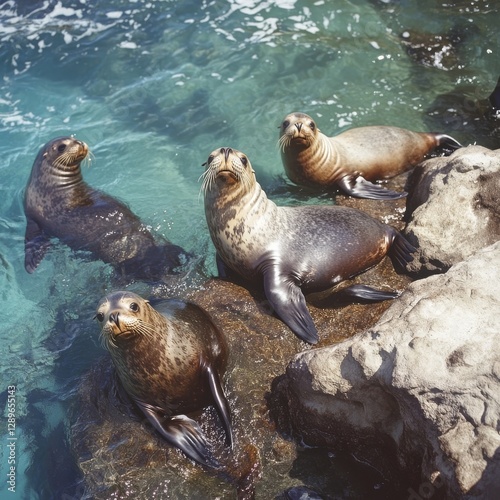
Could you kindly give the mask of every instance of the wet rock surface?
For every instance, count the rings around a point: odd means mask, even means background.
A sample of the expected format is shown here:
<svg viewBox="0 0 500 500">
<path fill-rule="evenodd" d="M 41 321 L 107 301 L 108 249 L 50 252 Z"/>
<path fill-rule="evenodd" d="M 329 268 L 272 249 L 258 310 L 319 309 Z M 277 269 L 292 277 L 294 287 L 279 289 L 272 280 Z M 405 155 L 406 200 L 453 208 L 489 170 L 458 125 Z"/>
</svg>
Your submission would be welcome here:
<svg viewBox="0 0 500 500">
<path fill-rule="evenodd" d="M 223 447 L 224 435 L 216 414 L 210 407 L 194 417 L 201 425 L 209 440 L 213 453 L 225 465 L 221 473 L 203 469 L 193 464 L 178 451 L 165 444 L 119 394 L 110 357 L 105 356 L 82 383 L 72 431 L 72 444 L 85 478 L 85 490 L 95 498 L 109 498 L 111 494 L 121 498 L 137 498 L 141 495 L 157 495 L 162 498 L 202 498 L 207 491 L 230 498 L 251 498 L 254 486 L 256 498 L 268 498 L 298 483 L 288 474 L 298 456 L 295 445 L 278 434 L 269 415 L 266 396 L 271 387 L 272 380 L 282 374 L 287 363 L 296 353 L 310 348 L 303 343 L 270 311 L 265 297 L 258 292 L 252 293 L 233 283 L 215 279 L 206 282 L 188 298 L 206 309 L 227 335 L 230 347 L 229 366 L 226 379 L 226 390 L 232 410 L 235 442 L 233 454 Z M 335 309 L 310 308 L 322 339 L 319 345 L 335 343 L 364 328 L 367 321 L 373 321 L 389 306 L 386 302 L 366 305 L 354 304 Z M 373 474 L 370 480 L 377 481 Z"/>
</svg>

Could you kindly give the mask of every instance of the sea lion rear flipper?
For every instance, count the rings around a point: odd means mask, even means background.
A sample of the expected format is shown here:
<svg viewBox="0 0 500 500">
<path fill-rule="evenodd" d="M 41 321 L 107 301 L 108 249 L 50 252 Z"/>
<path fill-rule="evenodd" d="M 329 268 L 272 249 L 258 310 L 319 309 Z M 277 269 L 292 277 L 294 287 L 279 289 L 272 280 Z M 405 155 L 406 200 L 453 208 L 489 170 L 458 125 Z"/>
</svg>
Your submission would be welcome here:
<svg viewBox="0 0 500 500">
<path fill-rule="evenodd" d="M 195 421 L 184 415 L 178 415 L 170 417 L 162 417 L 160 409 L 136 399 L 135 401 L 153 427 L 157 430 L 168 443 L 184 452 L 189 458 L 202 465 L 213 468 L 217 468 L 221 465 L 210 455 L 206 439 L 200 427 Z"/>
<path fill-rule="evenodd" d="M 401 294 L 398 292 L 389 292 L 375 289 L 365 285 L 361 285 L 352 285 L 345 288 L 338 292 L 338 296 L 339 295 L 359 298 L 367 301 L 371 301 L 375 302 L 397 298 Z"/>
<path fill-rule="evenodd" d="M 226 434 L 226 443 L 229 447 L 233 448 L 233 441 L 231 417 L 229 404 L 223 390 L 219 375 L 208 362 L 202 360 L 202 365 L 207 377 L 209 385 L 214 401 L 214 405 L 221 420 Z"/>
<path fill-rule="evenodd" d="M 438 147 L 446 154 L 450 154 L 454 151 L 463 147 L 461 143 L 460 143 L 452 137 L 446 134 L 436 133 L 436 138 L 438 141 Z"/>
<path fill-rule="evenodd" d="M 311 344 L 316 344 L 318 341 L 318 333 L 306 304 L 305 298 L 300 288 L 287 277 L 282 275 L 276 270 L 274 266 L 271 266 L 264 271 L 264 287 L 266 296 L 276 313 L 287 326 L 302 340 Z"/>
<path fill-rule="evenodd" d="M 25 268 L 28 273 L 33 273 L 42 260 L 51 244 L 49 239 L 43 232 L 39 225 L 32 219 L 28 218 L 27 221 L 27 225 L 25 235 Z"/>
<path fill-rule="evenodd" d="M 407 196 L 407 192 L 397 192 L 386 189 L 380 185 L 368 181 L 360 175 L 355 176 L 346 175 L 338 180 L 336 183 L 339 188 L 345 193 L 353 197 L 369 199 L 398 199 Z"/>
<path fill-rule="evenodd" d="M 400 233 L 394 229 L 392 237 L 392 243 L 390 248 L 388 252 L 388 255 L 391 259 L 396 270 L 398 270 L 398 266 L 401 270 L 405 270 L 407 264 L 413 261 L 413 254 L 417 249 L 403 237 L 401 233 Z"/>
</svg>

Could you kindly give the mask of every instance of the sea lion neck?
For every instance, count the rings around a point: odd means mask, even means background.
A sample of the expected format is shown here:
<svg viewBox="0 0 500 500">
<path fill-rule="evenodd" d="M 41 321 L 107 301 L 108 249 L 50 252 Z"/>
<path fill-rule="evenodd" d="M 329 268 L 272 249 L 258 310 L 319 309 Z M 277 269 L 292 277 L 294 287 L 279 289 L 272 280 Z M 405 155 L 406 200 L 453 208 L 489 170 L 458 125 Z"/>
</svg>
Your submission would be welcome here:
<svg viewBox="0 0 500 500">
<path fill-rule="evenodd" d="M 55 189 L 64 189 L 75 188 L 81 185 L 86 185 L 81 172 L 80 164 L 74 165 L 69 168 L 65 166 L 45 165 L 45 161 L 41 171 L 44 166 L 47 170 L 46 174 L 40 171 L 41 175 L 46 175 L 49 183 L 53 185 Z"/>
</svg>

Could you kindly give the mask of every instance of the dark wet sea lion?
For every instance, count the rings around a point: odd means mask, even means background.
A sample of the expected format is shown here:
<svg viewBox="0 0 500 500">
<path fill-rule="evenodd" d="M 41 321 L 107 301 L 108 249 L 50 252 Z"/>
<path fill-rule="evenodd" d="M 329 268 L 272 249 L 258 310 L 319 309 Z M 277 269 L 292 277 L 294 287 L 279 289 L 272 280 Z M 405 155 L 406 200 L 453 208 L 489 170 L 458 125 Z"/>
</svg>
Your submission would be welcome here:
<svg viewBox="0 0 500 500">
<path fill-rule="evenodd" d="M 451 137 L 444 134 L 415 132 L 397 127 L 383 126 L 369 126 L 350 129 L 334 137 L 328 137 L 320 131 L 311 117 L 302 113 L 291 113 L 285 117 L 281 125 L 279 142 L 282 160 L 287 176 L 296 184 L 317 188 L 338 188 L 345 193 L 355 197 L 377 199 L 395 199 L 407 196 L 405 192 L 399 193 L 385 189 L 372 181 L 391 178 L 409 169 L 419 163 L 438 146 L 447 147 L 453 150 L 462 146 Z"/>
<path fill-rule="evenodd" d="M 163 300 L 152 307 L 147 301 L 132 292 L 118 291 L 105 296 L 98 305 L 96 318 L 99 323 L 103 342 L 110 353 L 120 381 L 127 393 L 137 405 L 157 431 L 172 445 L 182 450 L 188 457 L 205 466 L 215 466 L 216 462 L 210 455 L 204 434 L 198 424 L 185 415 L 211 405 L 215 406 L 226 432 L 226 442 L 229 446 L 233 444 L 230 410 L 221 383 L 227 362 L 228 349 L 225 337 L 203 310 L 194 304 L 175 300 Z"/>
<path fill-rule="evenodd" d="M 265 295 L 279 317 L 304 341 L 315 344 L 318 340 L 318 334 L 310 314 L 303 294 L 327 290 L 341 282 L 359 274 L 380 262 L 386 254 L 401 266 L 412 260 L 411 254 L 415 249 L 393 228 L 378 221 L 356 209 L 334 206 L 279 207 L 268 198 L 257 182 L 249 160 L 243 153 L 229 148 L 220 148 L 211 153 L 206 164 L 202 189 L 205 194 L 205 213 L 212 240 L 217 251 L 219 273 L 223 276 L 228 268 L 247 280 L 263 279 Z M 345 289 L 344 293 L 368 300 L 382 300 L 396 297 L 396 293 L 379 291 L 362 285 L 354 285 Z"/>
<path fill-rule="evenodd" d="M 24 207 L 27 223 L 25 239 L 25 267 L 28 273 L 33 273 L 50 247 L 50 238 L 57 238 L 74 250 L 90 252 L 94 257 L 114 266 L 119 273 L 131 278 L 155 280 L 160 279 L 163 275 L 172 273 L 187 260 L 187 255 L 182 248 L 165 239 L 155 238 L 137 216 L 124 204 L 107 194 L 92 188 L 83 181 L 80 165 L 89 152 L 85 143 L 72 137 L 61 137 L 51 141 L 41 148 L 35 160 L 25 192 Z"/>
</svg>

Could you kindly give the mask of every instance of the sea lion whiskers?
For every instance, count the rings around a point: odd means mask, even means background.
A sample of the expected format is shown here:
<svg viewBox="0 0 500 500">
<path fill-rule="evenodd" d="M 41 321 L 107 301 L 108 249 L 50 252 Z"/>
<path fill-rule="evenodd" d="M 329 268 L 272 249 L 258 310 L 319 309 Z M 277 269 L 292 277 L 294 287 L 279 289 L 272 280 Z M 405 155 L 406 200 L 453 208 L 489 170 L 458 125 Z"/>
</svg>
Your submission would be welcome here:
<svg viewBox="0 0 500 500">
<path fill-rule="evenodd" d="M 53 167 L 59 168 L 70 167 L 75 165 L 87 157 L 87 152 L 84 157 L 80 159 L 82 155 L 80 151 L 81 149 L 80 145 L 77 142 L 74 146 L 66 150 L 55 159 L 53 163 Z"/>
<path fill-rule="evenodd" d="M 202 185 L 201 185 L 199 193 L 200 198 L 201 194 L 206 195 L 207 191 L 211 189 L 216 177 L 216 169 L 212 169 L 209 165 L 206 170 L 199 176 L 198 182 L 203 179 Z"/>
<path fill-rule="evenodd" d="M 91 150 L 89 149 L 87 150 L 87 154 L 85 157 L 82 161 L 83 166 L 85 167 L 90 168 L 93 162 L 95 162 L 95 156 Z"/>
<path fill-rule="evenodd" d="M 151 324 L 147 323 L 140 319 L 136 319 L 138 320 L 134 322 L 133 328 L 135 333 L 142 335 L 150 340 L 155 341 L 156 336 L 156 332 L 155 328 Z"/>
<path fill-rule="evenodd" d="M 238 157 L 239 162 L 237 164 L 234 158 L 232 163 L 234 167 L 240 169 L 237 173 L 239 182 L 241 181 L 245 192 L 250 192 L 253 188 L 254 181 L 255 177 L 255 173 L 247 158 L 247 166 L 250 166 L 250 170 L 247 170 L 244 164 L 242 163 L 240 158 Z"/>
<path fill-rule="evenodd" d="M 286 148 L 290 145 L 292 139 L 291 135 L 284 133 L 278 140 L 278 146 L 281 152 L 284 152 Z"/>
<path fill-rule="evenodd" d="M 113 348 L 119 348 L 116 342 L 117 338 L 123 336 L 129 338 L 132 334 L 136 337 L 141 336 L 150 340 L 155 340 L 155 328 L 138 318 L 133 318 L 133 320 L 122 319 L 122 323 L 126 327 L 118 333 L 114 333 L 111 328 L 104 327 L 101 331 L 100 338 L 101 336 L 101 345 L 105 348 L 109 346 Z"/>
<path fill-rule="evenodd" d="M 108 350 L 114 349 L 118 348 L 118 347 L 113 336 L 111 332 L 102 329 L 99 336 L 100 345 L 104 348 Z"/>
<path fill-rule="evenodd" d="M 319 132 L 315 124 L 311 119 L 307 127 L 304 127 L 304 122 L 302 121 L 292 122 L 285 120 L 279 128 L 283 131 L 278 140 L 278 145 L 281 153 L 285 153 L 286 150 L 291 144 L 294 139 L 298 139 L 308 147 L 310 146 L 314 139 L 314 135 L 310 132 L 310 128 L 315 129 Z"/>
</svg>

